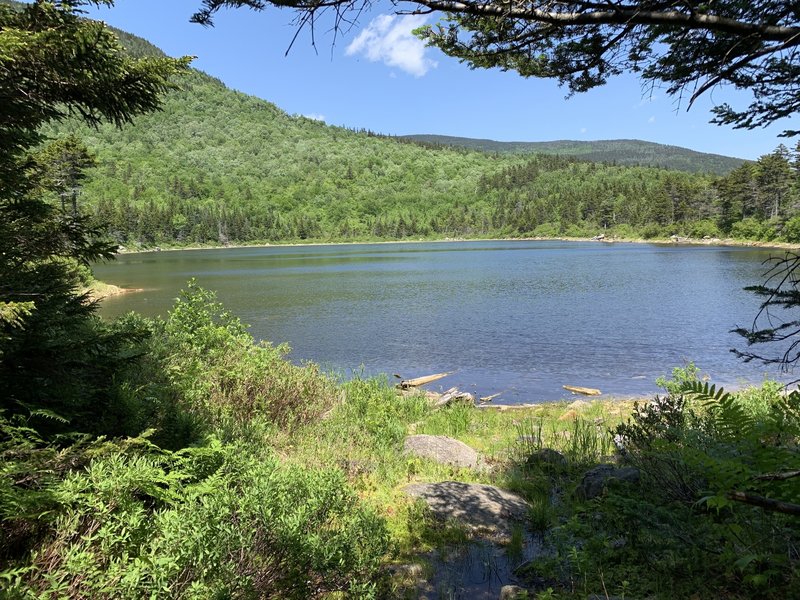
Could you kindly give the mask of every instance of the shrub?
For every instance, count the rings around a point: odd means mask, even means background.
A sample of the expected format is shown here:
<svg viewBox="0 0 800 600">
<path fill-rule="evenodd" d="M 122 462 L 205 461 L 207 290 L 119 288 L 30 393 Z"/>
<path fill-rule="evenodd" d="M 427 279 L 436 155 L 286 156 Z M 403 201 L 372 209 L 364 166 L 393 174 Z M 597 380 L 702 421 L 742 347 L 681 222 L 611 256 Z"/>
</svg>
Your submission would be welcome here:
<svg viewBox="0 0 800 600">
<path fill-rule="evenodd" d="M 680 394 L 684 384 L 698 381 L 700 370 L 692 361 L 686 363 L 684 367 L 676 367 L 672 369 L 671 380 L 661 376 L 656 379 L 656 384 L 663 389 L 669 394 L 676 395 Z"/>
<path fill-rule="evenodd" d="M 166 322 L 160 326 L 161 347 L 153 349 L 161 356 L 173 386 L 180 392 L 188 410 L 197 413 L 216 427 L 231 426 L 235 428 L 245 426 L 254 419 L 265 418 L 277 426 L 289 428 L 312 420 L 333 404 L 338 396 L 336 384 L 321 373 L 316 365 L 295 366 L 285 358 L 290 348 L 283 346 L 275 347 L 266 342 L 256 343 L 239 320 L 216 302 L 214 293 L 199 288 L 193 280 L 177 301 Z"/>
<path fill-rule="evenodd" d="M 792 243 L 796 243 L 800 242 L 800 216 L 795 216 L 788 220 L 784 225 L 781 235 L 786 242 Z"/>
<path fill-rule="evenodd" d="M 564 235 L 567 237 L 576 238 L 590 237 L 595 235 L 596 225 L 588 224 L 584 221 L 577 223 L 572 223 L 567 226 L 564 231 Z"/>
<path fill-rule="evenodd" d="M 665 237 L 665 235 L 663 227 L 657 224 L 653 223 L 645 226 L 640 229 L 640 234 L 643 239 L 650 239 L 662 237 Z"/>
<path fill-rule="evenodd" d="M 621 223 L 615 225 L 610 229 L 612 236 L 624 239 L 635 239 L 639 237 L 639 233 L 634 227 L 627 223 Z"/>
<path fill-rule="evenodd" d="M 91 461 L 85 471 L 73 472 L 52 486 L 53 508 L 52 532 L 44 543 L 23 563 L 0 574 L 13 597 L 211 598 L 216 597 L 260 597 L 313 598 L 335 591 L 351 592 L 362 598 L 374 593 L 379 561 L 387 549 L 387 534 L 380 518 L 363 508 L 339 471 L 281 467 L 272 454 L 212 441 L 205 446 L 172 453 L 151 448 L 147 451 L 118 448 Z"/>
<path fill-rule="evenodd" d="M 732 225 L 730 233 L 731 237 L 738 239 L 751 240 L 771 241 L 777 237 L 776 225 L 773 221 L 763 222 L 751 217 L 749 217 Z"/>
<path fill-rule="evenodd" d="M 551 238 L 561 236 L 561 227 L 559 223 L 543 223 L 535 227 L 532 234 L 535 237 Z"/>
<path fill-rule="evenodd" d="M 760 388 L 748 388 L 737 394 L 729 394 L 708 384 L 694 380 L 692 371 L 675 370 L 682 382 L 669 382 L 668 386 L 674 393 L 637 408 L 629 422 L 616 428 L 615 437 L 626 461 L 638 467 L 645 484 L 639 492 L 639 502 L 650 503 L 646 516 L 631 510 L 624 520 L 629 528 L 642 527 L 649 539 L 674 537 L 690 541 L 697 558 L 706 561 L 705 569 L 697 569 L 696 576 L 701 579 L 714 575 L 718 591 L 735 582 L 746 587 L 750 595 L 779 598 L 795 595 L 799 584 L 795 575 L 797 557 L 793 550 L 799 540 L 793 517 L 783 513 L 800 510 L 800 483 L 788 466 L 797 463 L 800 434 L 800 393 L 780 396 L 777 384 L 768 382 Z M 616 509 L 637 499 L 614 499 Z M 719 549 L 713 556 L 701 550 L 713 546 Z M 686 563 L 681 568 L 688 572 L 697 568 Z M 690 557 L 692 548 L 685 547 L 682 553 Z"/>
<path fill-rule="evenodd" d="M 711 218 L 697 221 L 690 223 L 688 231 L 690 236 L 696 238 L 702 238 L 706 237 L 715 238 L 720 236 L 720 230 L 716 223 Z"/>
</svg>

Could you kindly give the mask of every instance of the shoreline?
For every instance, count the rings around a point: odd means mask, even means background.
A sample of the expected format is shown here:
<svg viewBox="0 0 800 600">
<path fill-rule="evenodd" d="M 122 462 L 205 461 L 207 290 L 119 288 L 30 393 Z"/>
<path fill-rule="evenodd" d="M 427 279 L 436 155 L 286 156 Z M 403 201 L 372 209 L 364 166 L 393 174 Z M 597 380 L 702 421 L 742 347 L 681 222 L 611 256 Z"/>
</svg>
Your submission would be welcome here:
<svg viewBox="0 0 800 600">
<path fill-rule="evenodd" d="M 144 254 L 163 252 L 253 248 L 312 247 L 399 244 L 479 242 L 594 242 L 600 244 L 646 244 L 668 246 L 700 246 L 757 248 L 771 250 L 800 250 L 800 243 L 792 243 L 775 241 L 769 242 L 741 240 L 730 238 L 711 238 L 707 239 L 683 237 L 672 239 L 616 238 L 612 237 L 600 239 L 587 237 L 546 237 L 535 236 L 527 237 L 417 239 L 362 241 L 323 241 L 274 243 L 266 242 L 243 243 L 223 245 L 219 244 L 197 245 L 182 247 L 171 246 L 135 249 L 124 248 L 115 255 Z"/>
</svg>

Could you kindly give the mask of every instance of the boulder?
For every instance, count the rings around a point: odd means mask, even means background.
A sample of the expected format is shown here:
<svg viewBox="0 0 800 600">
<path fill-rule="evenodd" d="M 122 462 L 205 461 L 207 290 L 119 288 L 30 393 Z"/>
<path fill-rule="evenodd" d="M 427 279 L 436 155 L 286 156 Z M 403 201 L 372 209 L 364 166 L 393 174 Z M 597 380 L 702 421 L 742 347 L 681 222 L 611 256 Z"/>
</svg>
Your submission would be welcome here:
<svg viewBox="0 0 800 600">
<path fill-rule="evenodd" d="M 443 520 L 456 520 L 470 529 L 479 530 L 488 530 L 503 535 L 510 535 L 511 523 L 524 521 L 531 505 L 515 494 L 489 485 L 473 484 L 451 481 L 444 482 L 423 484 L 412 484 L 402 488 L 407 495 L 424 500 L 434 515 Z"/>
<path fill-rule="evenodd" d="M 630 483 L 638 483 L 640 477 L 640 473 L 638 469 L 630 467 L 622 468 L 618 468 L 611 464 L 602 464 L 593 468 L 585 473 L 580 484 L 575 491 L 576 497 L 580 500 L 589 500 L 597 497 L 603 495 L 609 483 L 613 481 L 620 481 Z"/>
<path fill-rule="evenodd" d="M 432 460 L 439 463 L 464 468 L 477 468 L 480 464 L 478 453 L 472 448 L 458 440 L 444 436 L 428 435 L 411 435 L 404 440 L 404 451 L 408 454 Z"/>
<path fill-rule="evenodd" d="M 558 421 L 576 421 L 579 417 L 578 411 L 573 409 L 569 409 L 563 414 L 559 417 Z"/>
</svg>

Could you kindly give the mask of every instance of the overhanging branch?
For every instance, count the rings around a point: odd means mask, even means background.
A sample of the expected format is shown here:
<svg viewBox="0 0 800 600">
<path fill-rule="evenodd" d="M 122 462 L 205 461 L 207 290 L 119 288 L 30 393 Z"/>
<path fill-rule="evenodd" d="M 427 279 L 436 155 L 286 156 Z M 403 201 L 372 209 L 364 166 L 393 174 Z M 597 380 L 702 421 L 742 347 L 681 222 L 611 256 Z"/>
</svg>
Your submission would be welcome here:
<svg viewBox="0 0 800 600">
<path fill-rule="evenodd" d="M 754 34 L 766 41 L 787 41 L 800 34 L 800 28 L 742 21 L 716 15 L 691 11 L 687 13 L 672 10 L 658 11 L 649 11 L 627 6 L 618 6 L 612 3 L 607 3 L 601 6 L 608 6 L 607 10 L 564 12 L 539 10 L 531 7 L 514 7 L 506 4 L 461 2 L 454 0 L 401 0 L 441 12 L 523 19 L 531 21 L 565 26 L 576 25 L 619 25 L 632 24 L 668 26 L 684 29 L 704 29 L 710 31 L 740 35 Z"/>
</svg>

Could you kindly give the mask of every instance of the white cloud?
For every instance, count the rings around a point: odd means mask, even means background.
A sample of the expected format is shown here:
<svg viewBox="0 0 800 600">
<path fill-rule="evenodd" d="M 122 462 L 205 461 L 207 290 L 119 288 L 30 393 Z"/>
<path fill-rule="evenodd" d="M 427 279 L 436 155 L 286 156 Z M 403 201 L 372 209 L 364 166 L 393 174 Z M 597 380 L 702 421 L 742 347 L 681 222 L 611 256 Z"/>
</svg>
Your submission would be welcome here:
<svg viewBox="0 0 800 600">
<path fill-rule="evenodd" d="M 411 34 L 412 30 L 424 25 L 426 17 L 422 15 L 380 15 L 369 23 L 347 47 L 346 56 L 362 55 L 372 62 L 382 62 L 388 66 L 398 68 L 419 78 L 437 66 L 437 62 L 425 56 L 427 50 L 422 41 Z"/>
<path fill-rule="evenodd" d="M 317 121 L 325 121 L 326 119 L 324 115 L 316 113 L 312 113 L 308 114 L 304 114 L 303 116 L 309 119 L 311 119 Z"/>
<path fill-rule="evenodd" d="M 587 133 L 587 128 L 584 127 L 580 129 L 580 133 L 583 134 Z"/>
<path fill-rule="evenodd" d="M 648 120 L 648 123 L 654 123 L 656 121 L 656 117 L 655 116 L 651 116 Z"/>
</svg>

